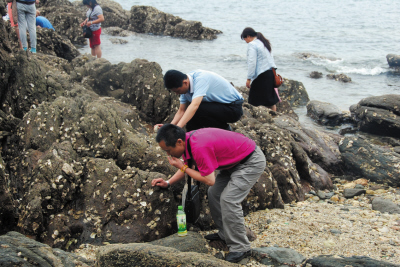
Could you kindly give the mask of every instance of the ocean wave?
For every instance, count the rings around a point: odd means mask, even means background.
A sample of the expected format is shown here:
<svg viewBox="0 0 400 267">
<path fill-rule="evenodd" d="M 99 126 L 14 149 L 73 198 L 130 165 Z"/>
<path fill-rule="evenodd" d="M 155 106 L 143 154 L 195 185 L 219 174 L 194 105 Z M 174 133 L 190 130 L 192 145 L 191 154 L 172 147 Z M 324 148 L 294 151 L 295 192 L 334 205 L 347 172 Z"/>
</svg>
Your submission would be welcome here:
<svg viewBox="0 0 400 267">
<path fill-rule="evenodd" d="M 231 54 L 232 55 L 229 55 L 223 58 L 223 61 L 227 62 L 242 61 L 247 59 L 244 57 L 239 55 L 235 55 Z"/>
<path fill-rule="evenodd" d="M 342 59 L 337 59 L 319 58 L 309 58 L 311 59 L 307 59 L 313 64 L 319 66 L 333 66 L 338 65 L 344 62 L 344 60 Z"/>
<path fill-rule="evenodd" d="M 338 68 L 336 72 L 344 73 L 349 74 L 356 74 L 374 76 L 383 73 L 387 72 L 388 70 L 378 66 L 373 68 L 365 68 L 367 67 L 359 68 L 346 66 L 342 66 Z"/>
</svg>

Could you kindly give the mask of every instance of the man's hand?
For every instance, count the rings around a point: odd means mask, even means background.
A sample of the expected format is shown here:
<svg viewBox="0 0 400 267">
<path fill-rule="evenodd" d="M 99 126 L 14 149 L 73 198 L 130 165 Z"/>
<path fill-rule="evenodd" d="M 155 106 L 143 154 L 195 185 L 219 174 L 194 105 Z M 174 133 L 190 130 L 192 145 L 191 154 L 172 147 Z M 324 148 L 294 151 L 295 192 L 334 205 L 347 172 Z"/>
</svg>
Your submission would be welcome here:
<svg viewBox="0 0 400 267">
<path fill-rule="evenodd" d="M 163 188 L 167 188 L 168 186 L 168 184 L 164 179 L 160 178 L 155 178 L 157 179 L 153 179 L 151 183 L 153 187 L 156 186 L 162 187 Z"/>
<path fill-rule="evenodd" d="M 158 124 L 154 125 L 154 132 L 157 132 L 159 128 L 160 128 L 164 125 L 162 124 Z"/>
<path fill-rule="evenodd" d="M 181 169 L 184 165 L 184 164 L 180 159 L 170 156 L 168 156 L 169 163 L 173 166 L 179 169 Z"/>
</svg>

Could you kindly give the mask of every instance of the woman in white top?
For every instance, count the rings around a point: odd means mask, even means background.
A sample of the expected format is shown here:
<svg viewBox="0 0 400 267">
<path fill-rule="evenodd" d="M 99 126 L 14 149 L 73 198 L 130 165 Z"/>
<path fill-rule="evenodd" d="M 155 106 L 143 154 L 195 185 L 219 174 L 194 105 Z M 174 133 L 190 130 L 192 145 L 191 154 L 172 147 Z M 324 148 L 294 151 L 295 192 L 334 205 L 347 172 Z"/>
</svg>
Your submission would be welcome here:
<svg viewBox="0 0 400 267">
<path fill-rule="evenodd" d="M 87 19 L 79 25 L 82 27 L 85 25 L 89 26 L 92 31 L 92 37 L 89 38 L 89 42 L 92 56 L 97 56 L 97 58 L 101 58 L 102 54 L 101 48 L 100 46 L 101 42 L 100 38 L 101 32 L 101 24 L 104 20 L 103 12 L 102 9 L 95 0 L 83 0 L 83 4 L 87 6 L 89 9 L 86 14 L 87 18 Z"/>
<path fill-rule="evenodd" d="M 274 76 L 271 68 L 276 68 L 276 66 L 273 58 L 271 46 L 269 40 L 265 38 L 262 34 L 249 27 L 244 29 L 241 35 L 241 39 L 245 40 L 248 45 L 247 56 L 248 72 L 247 76 L 246 87 L 250 89 L 248 101 L 251 105 L 258 106 L 262 105 L 276 111 L 276 105 L 279 101 L 279 98 L 274 88 Z"/>
</svg>

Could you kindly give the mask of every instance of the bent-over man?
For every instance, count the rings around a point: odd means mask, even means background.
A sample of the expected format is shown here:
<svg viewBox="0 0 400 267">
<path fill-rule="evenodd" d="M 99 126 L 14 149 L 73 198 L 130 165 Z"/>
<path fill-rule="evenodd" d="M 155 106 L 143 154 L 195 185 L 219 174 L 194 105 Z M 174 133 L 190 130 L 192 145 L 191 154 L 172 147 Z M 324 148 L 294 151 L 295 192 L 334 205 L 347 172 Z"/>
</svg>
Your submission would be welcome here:
<svg viewBox="0 0 400 267">
<path fill-rule="evenodd" d="M 198 70 L 185 74 L 176 70 L 168 70 L 164 76 L 164 84 L 167 89 L 180 95 L 180 106 L 171 123 L 180 127 L 186 126 L 187 131 L 209 127 L 231 130 L 229 124 L 238 121 L 243 114 L 242 103 L 243 105 L 243 97 L 227 80 L 215 73 L 208 71 Z M 157 126 L 162 126 L 162 124 L 157 124 Z"/>
<path fill-rule="evenodd" d="M 161 178 L 152 180 L 152 185 L 166 188 L 184 178 L 185 172 L 194 179 L 209 185 L 208 196 L 211 215 L 219 231 L 204 238 L 211 240 L 224 240 L 229 248 L 229 253 L 225 259 L 230 262 L 238 262 L 250 254 L 250 243 L 246 235 L 243 212 L 241 203 L 248 194 L 250 190 L 264 171 L 266 164 L 266 160 L 264 154 L 254 141 L 239 133 L 215 128 L 204 128 L 194 131 L 185 133 L 184 129 L 172 124 L 164 124 L 157 133 L 156 140 L 168 156 L 169 163 L 179 169 L 168 181 Z M 192 157 L 199 171 L 188 168 L 187 162 Z M 216 177 L 214 173 L 215 169 L 220 171 Z M 191 153 L 187 150 L 190 141 Z M 182 155 L 184 162 L 179 159 Z"/>
</svg>

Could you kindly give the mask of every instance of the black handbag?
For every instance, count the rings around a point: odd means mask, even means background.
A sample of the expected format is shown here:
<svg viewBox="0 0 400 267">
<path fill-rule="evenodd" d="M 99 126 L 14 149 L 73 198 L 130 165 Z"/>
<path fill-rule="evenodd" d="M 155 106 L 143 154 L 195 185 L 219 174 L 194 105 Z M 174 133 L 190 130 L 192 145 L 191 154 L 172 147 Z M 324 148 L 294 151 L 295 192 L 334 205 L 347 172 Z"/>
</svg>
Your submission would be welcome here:
<svg viewBox="0 0 400 267">
<path fill-rule="evenodd" d="M 200 201 L 200 197 L 199 184 L 195 185 L 191 185 L 191 181 L 192 179 L 189 175 L 188 178 L 188 189 L 185 202 L 185 207 L 186 219 L 188 223 L 190 223 L 195 224 L 199 218 L 201 205 Z"/>
<path fill-rule="evenodd" d="M 83 37 L 86 38 L 91 38 L 92 36 L 92 31 L 89 26 L 85 25 L 83 27 Z"/>
<path fill-rule="evenodd" d="M 199 189 L 200 183 L 198 180 L 196 185 L 192 185 L 192 178 L 188 175 L 187 183 L 188 185 L 188 190 L 186 196 L 185 203 L 185 207 L 186 219 L 188 223 L 192 223 L 192 224 L 196 223 L 199 218 L 201 206 L 200 197 L 200 193 Z M 192 136 L 195 131 L 189 136 L 189 137 L 187 141 L 187 147 L 189 154 L 191 158 L 192 159 L 188 160 L 189 167 L 192 167 L 193 157 L 191 152 L 190 141 L 190 137 Z"/>
<path fill-rule="evenodd" d="M 83 37 L 86 38 L 91 38 L 92 36 L 92 31 L 89 26 L 85 25 L 81 28 L 83 28 Z M 93 9 L 92 12 L 90 14 L 88 18 L 88 23 L 90 20 L 91 14 L 93 13 Z"/>
</svg>

